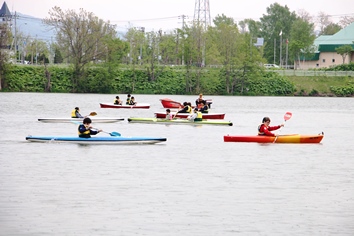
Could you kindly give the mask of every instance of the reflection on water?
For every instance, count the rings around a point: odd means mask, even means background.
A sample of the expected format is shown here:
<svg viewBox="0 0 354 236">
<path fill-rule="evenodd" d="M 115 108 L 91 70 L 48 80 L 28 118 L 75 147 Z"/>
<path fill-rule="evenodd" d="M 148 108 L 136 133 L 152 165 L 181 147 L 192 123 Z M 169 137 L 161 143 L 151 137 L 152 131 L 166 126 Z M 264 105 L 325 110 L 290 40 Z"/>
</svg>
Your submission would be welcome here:
<svg viewBox="0 0 354 236">
<path fill-rule="evenodd" d="M 339 98 L 263 97 L 237 97 L 205 96 L 213 99 L 213 111 L 226 113 L 225 119 L 233 122 L 234 126 L 201 126 L 130 124 L 126 121 L 95 125 L 109 132 L 116 131 L 125 136 L 148 136 L 167 137 L 167 142 L 162 145 L 82 145 L 59 143 L 31 143 L 24 140 L 26 135 L 77 135 L 76 125 L 68 123 L 54 124 L 37 122 L 40 117 L 68 117 L 74 106 L 79 106 L 82 113 L 95 111 L 102 117 L 152 117 L 155 111 L 164 111 L 158 99 L 168 97 L 179 101 L 194 101 L 198 96 L 135 95 L 138 101 L 151 104 L 150 110 L 99 109 L 99 102 L 113 101 L 115 95 L 73 94 L 0 93 L 0 119 L 2 126 L 0 141 L 0 235 L 204 235 L 354 235 L 354 166 L 352 134 L 354 109 L 352 99 Z M 282 130 L 281 134 L 314 134 L 326 132 L 321 144 L 281 144 L 223 143 L 223 136 L 237 134 L 248 135 L 257 133 L 257 127 L 265 115 L 271 117 L 273 125 L 284 122 L 283 117 L 289 110 L 293 115 Z"/>
</svg>

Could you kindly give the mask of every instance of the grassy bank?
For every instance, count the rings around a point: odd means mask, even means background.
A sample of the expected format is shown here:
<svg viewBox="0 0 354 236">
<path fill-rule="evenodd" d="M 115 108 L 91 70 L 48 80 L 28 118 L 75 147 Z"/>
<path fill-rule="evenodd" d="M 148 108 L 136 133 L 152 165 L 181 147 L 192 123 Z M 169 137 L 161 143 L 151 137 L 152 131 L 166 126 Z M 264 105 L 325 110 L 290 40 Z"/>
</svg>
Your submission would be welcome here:
<svg viewBox="0 0 354 236">
<path fill-rule="evenodd" d="M 338 77 L 340 76 L 332 77 L 322 77 L 324 76 L 319 77 L 311 76 L 312 77 L 292 76 L 288 76 L 287 79 L 293 83 L 296 87 L 297 92 L 295 93 L 298 95 L 307 95 L 313 93 L 317 91 L 320 95 L 333 95 L 333 94 L 330 89 L 330 87 L 334 86 L 335 87 L 340 87 L 348 85 L 350 83 L 354 83 L 354 78 L 352 77 Z"/>
</svg>

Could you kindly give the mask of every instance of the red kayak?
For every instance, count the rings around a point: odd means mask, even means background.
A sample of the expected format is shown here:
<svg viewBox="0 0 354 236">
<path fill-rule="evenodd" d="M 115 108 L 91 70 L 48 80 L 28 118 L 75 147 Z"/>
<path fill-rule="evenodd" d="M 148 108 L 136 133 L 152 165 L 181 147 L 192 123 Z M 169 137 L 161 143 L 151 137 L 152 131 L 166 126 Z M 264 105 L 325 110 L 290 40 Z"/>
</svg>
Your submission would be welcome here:
<svg viewBox="0 0 354 236">
<path fill-rule="evenodd" d="M 184 106 L 182 105 L 184 104 L 179 103 L 181 102 L 174 101 L 170 99 L 166 98 L 162 99 L 160 99 L 161 102 L 163 107 L 166 108 L 177 108 L 177 109 Z"/>
<path fill-rule="evenodd" d="M 203 113 L 203 119 L 224 119 L 225 115 L 225 113 Z M 155 117 L 158 118 L 164 118 L 166 117 L 166 113 L 164 112 L 155 112 Z M 179 118 L 186 118 L 191 114 L 189 113 L 177 113 L 176 117 Z M 171 112 L 172 116 L 174 117 L 176 113 L 175 112 Z"/>
<path fill-rule="evenodd" d="M 177 109 L 182 108 L 184 107 L 182 103 L 178 102 L 168 98 L 164 98 L 159 100 L 161 101 L 163 107 L 166 108 L 171 108 L 169 109 L 173 108 Z M 212 100 L 210 99 L 208 99 L 206 100 L 208 104 L 212 104 Z M 196 106 L 192 106 L 193 108 Z"/>
<path fill-rule="evenodd" d="M 322 140 L 324 136 L 323 131 L 322 133 L 314 135 L 302 135 L 298 134 L 282 135 L 276 136 L 278 137 L 272 136 L 261 136 L 257 135 L 251 136 L 229 136 L 231 135 L 224 136 L 224 142 L 246 142 L 267 143 L 301 143 L 305 144 L 316 143 L 320 143 Z"/>
</svg>

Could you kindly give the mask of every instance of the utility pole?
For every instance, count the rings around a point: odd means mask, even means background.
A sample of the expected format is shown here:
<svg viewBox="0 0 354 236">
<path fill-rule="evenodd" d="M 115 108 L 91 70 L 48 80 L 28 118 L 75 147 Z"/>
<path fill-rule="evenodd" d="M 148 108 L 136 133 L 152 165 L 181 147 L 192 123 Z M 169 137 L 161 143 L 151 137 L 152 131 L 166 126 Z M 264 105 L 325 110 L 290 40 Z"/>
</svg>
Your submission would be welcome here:
<svg viewBox="0 0 354 236">
<path fill-rule="evenodd" d="M 279 35 L 280 37 L 280 59 L 279 66 L 282 67 L 282 30 L 281 30 Z"/>
<path fill-rule="evenodd" d="M 288 43 L 289 43 L 287 38 L 286 41 L 286 69 L 288 69 Z"/>
<path fill-rule="evenodd" d="M 160 49 L 159 51 L 162 35 L 162 30 L 161 29 L 157 32 L 159 33 L 158 36 L 158 46 L 157 50 L 158 48 L 158 54 L 157 52 L 158 56 L 157 54 L 158 66 L 160 63 Z"/>
<path fill-rule="evenodd" d="M 130 53 L 129 54 L 130 64 L 132 64 L 132 38 L 130 38 Z"/>
<path fill-rule="evenodd" d="M 14 53 L 16 60 L 16 64 L 17 62 L 17 24 L 16 26 L 17 19 L 16 21 L 17 17 L 16 12 L 15 10 L 14 21 L 15 32 L 14 37 Z"/>
<path fill-rule="evenodd" d="M 36 56 L 35 58 L 36 62 L 36 66 L 37 64 L 37 59 L 38 55 L 37 50 L 37 34 L 36 36 L 36 55 L 35 53 Z"/>
<path fill-rule="evenodd" d="M 206 30 L 207 28 L 207 27 L 211 25 L 210 8 L 209 0 L 195 0 L 194 20 L 194 22 L 196 22 L 203 26 L 203 29 Z"/>
<path fill-rule="evenodd" d="M 209 0 L 195 0 L 194 22 L 196 24 L 199 26 L 201 26 L 204 31 L 204 33 L 207 29 L 207 27 L 211 25 L 210 8 Z M 200 40 L 201 45 L 200 46 L 202 49 L 202 65 L 200 66 L 205 66 L 205 40 L 202 40 L 202 38 Z M 202 37 L 203 36 L 201 35 L 198 37 Z"/>
<path fill-rule="evenodd" d="M 140 42 L 140 65 L 142 65 L 142 42 Z M 145 34 L 145 27 L 141 27 L 140 29 L 143 34 L 144 38 L 145 37 L 144 32 Z"/>
<path fill-rule="evenodd" d="M 277 63 L 276 62 L 276 38 L 274 38 L 274 53 L 273 64 Z"/>
<path fill-rule="evenodd" d="M 182 61 L 181 65 L 184 65 L 184 44 L 185 36 L 184 38 L 185 30 L 184 32 L 185 28 L 185 18 L 188 16 L 184 15 L 179 16 L 182 18 L 182 33 L 183 31 L 182 40 L 183 38 L 182 43 Z"/>
</svg>

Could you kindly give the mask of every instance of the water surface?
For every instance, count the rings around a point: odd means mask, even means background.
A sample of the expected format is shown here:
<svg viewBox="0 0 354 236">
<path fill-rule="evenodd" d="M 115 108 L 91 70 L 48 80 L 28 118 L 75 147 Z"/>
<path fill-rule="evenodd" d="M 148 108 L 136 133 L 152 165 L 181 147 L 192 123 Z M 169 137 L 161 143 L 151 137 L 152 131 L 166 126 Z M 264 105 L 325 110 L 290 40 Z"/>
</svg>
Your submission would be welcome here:
<svg viewBox="0 0 354 236">
<path fill-rule="evenodd" d="M 354 152 L 352 135 L 353 129 L 354 106 L 352 98 L 255 97 L 204 96 L 213 99 L 212 111 L 226 113 L 225 119 L 233 121 L 234 126 L 194 126 L 151 124 L 130 124 L 126 122 L 94 125 L 108 132 L 116 131 L 125 136 L 146 136 L 167 137 L 167 143 L 152 145 L 86 145 L 47 143 L 31 143 L 24 140 L 27 135 L 77 135 L 77 125 L 68 123 L 51 124 L 38 122 L 37 118 L 54 117 L 68 117 L 75 106 L 79 106 L 84 115 L 94 111 L 103 117 L 153 117 L 155 111 L 164 111 L 158 99 L 168 97 L 182 102 L 187 101 L 193 102 L 198 96 L 135 95 L 137 101 L 152 104 L 149 110 L 100 109 L 99 102 L 113 102 L 115 95 L 79 94 L 0 93 L 0 119 L 2 130 L 0 138 L 0 235 L 192 235 L 354 235 Z M 316 134 L 324 131 L 325 136 L 321 144 L 281 144 L 223 143 L 223 135 L 248 135 L 257 133 L 257 127 L 265 115 L 271 117 L 273 126 L 282 123 L 284 114 L 289 111 L 293 113 L 292 117 L 279 132 L 283 134 Z M 125 95 L 117 94 L 124 99 Z"/>
</svg>

